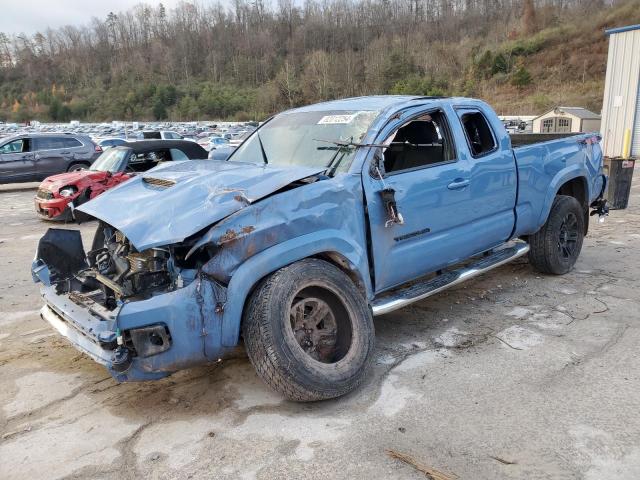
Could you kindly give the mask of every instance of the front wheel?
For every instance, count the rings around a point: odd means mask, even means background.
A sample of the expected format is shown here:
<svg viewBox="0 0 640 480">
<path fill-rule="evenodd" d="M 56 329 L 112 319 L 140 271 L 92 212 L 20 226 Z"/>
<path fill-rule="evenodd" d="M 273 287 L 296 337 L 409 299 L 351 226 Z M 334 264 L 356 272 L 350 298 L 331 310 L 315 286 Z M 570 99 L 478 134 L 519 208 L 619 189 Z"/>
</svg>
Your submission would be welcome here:
<svg viewBox="0 0 640 480">
<path fill-rule="evenodd" d="M 269 386 L 291 400 L 300 401 L 322 400 L 341 396 L 358 387 L 362 381 L 370 363 L 374 345 L 374 328 L 371 314 L 365 299 L 348 276 L 334 265 L 320 259 L 305 259 L 278 270 L 260 283 L 250 297 L 243 317 L 243 335 L 248 355 L 258 374 Z"/>
<path fill-rule="evenodd" d="M 584 212 L 581 205 L 573 196 L 558 195 L 554 200 L 548 219 L 541 229 L 529 238 L 530 249 L 529 260 L 533 267 L 540 272 L 559 275 L 569 272 L 573 267 L 580 253 L 584 237 Z"/>
</svg>

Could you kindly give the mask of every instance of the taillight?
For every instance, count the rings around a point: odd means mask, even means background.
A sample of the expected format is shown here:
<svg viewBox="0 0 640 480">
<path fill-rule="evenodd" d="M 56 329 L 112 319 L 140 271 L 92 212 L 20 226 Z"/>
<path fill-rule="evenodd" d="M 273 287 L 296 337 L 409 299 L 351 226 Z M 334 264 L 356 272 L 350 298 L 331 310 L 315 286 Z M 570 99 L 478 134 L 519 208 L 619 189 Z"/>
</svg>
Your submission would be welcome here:
<svg viewBox="0 0 640 480">
<path fill-rule="evenodd" d="M 95 152 L 99 153 L 103 152 L 103 150 L 101 146 L 99 145 L 95 145 Z"/>
</svg>

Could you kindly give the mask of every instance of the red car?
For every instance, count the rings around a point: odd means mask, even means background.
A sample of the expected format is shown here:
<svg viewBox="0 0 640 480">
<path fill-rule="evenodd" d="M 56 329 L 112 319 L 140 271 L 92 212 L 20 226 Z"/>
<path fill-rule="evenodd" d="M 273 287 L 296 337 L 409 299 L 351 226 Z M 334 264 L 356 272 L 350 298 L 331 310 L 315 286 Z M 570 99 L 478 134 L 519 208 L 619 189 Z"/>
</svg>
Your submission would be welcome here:
<svg viewBox="0 0 640 480">
<path fill-rule="evenodd" d="M 45 179 L 38 188 L 34 201 L 36 211 L 43 219 L 68 221 L 73 219 L 73 209 L 83 203 L 99 195 L 105 191 L 127 180 L 137 173 L 147 171 L 162 162 L 180 160 L 207 159 L 208 152 L 195 142 L 180 140 L 146 140 L 135 142 L 129 142 L 124 145 L 108 149 L 96 160 L 88 170 L 74 171 L 51 176 Z"/>
</svg>

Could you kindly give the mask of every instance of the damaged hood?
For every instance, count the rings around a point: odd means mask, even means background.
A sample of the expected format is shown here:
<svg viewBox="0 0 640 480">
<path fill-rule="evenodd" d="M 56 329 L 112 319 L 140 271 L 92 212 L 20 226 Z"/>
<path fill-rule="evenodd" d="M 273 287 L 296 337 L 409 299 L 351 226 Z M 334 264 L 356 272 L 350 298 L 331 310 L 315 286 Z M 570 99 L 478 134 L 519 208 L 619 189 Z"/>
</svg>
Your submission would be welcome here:
<svg viewBox="0 0 640 480">
<path fill-rule="evenodd" d="M 48 190 L 48 191 L 57 192 L 63 187 L 71 185 L 77 185 L 84 182 L 101 181 L 105 179 L 108 175 L 108 172 L 85 170 L 69 172 L 54 175 L 48 177 L 41 183 L 40 188 Z"/>
<path fill-rule="evenodd" d="M 139 251 L 153 247 L 177 243 L 254 202 L 296 181 L 322 172 L 323 168 L 292 166 L 283 167 L 219 161 L 184 161 L 162 165 L 132 179 L 84 204 L 76 209 L 105 222 L 121 231 Z"/>
</svg>

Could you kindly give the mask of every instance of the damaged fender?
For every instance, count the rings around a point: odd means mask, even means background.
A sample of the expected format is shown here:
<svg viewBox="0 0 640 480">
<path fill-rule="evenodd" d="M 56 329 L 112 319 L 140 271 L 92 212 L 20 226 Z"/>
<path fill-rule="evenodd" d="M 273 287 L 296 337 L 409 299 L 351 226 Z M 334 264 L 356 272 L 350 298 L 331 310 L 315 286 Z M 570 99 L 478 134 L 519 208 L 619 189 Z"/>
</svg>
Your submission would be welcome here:
<svg viewBox="0 0 640 480">
<path fill-rule="evenodd" d="M 301 259 L 313 256 L 324 257 L 337 264 L 352 277 L 365 296 L 371 298 L 372 294 L 367 253 L 363 247 L 366 243 L 365 221 L 361 206 L 362 190 L 360 179 L 356 176 L 342 175 L 329 181 L 319 180 L 302 188 L 290 190 L 268 198 L 237 212 L 210 229 L 191 250 L 190 254 L 205 246 L 216 245 L 220 251 L 201 269 L 205 274 L 228 286 L 228 293 L 221 328 L 223 346 L 234 346 L 238 342 L 242 313 L 247 296 L 260 280 L 276 270 Z"/>
</svg>

